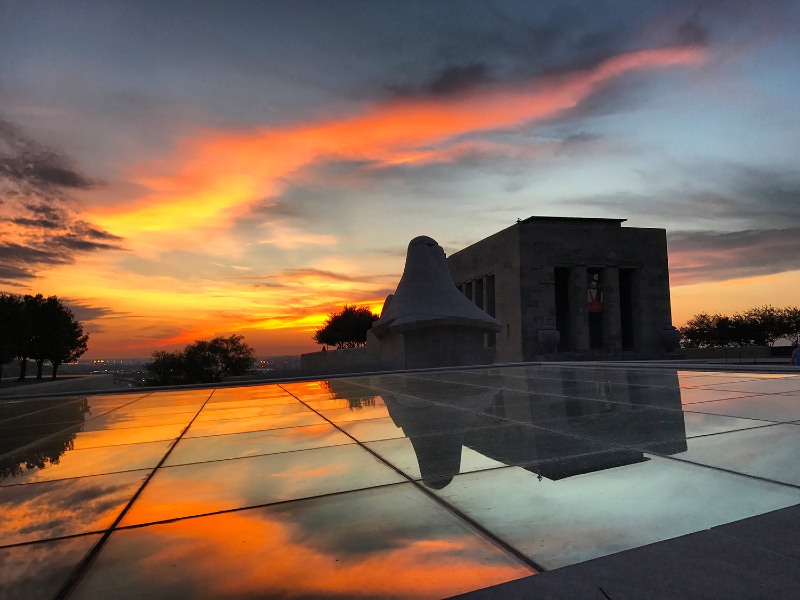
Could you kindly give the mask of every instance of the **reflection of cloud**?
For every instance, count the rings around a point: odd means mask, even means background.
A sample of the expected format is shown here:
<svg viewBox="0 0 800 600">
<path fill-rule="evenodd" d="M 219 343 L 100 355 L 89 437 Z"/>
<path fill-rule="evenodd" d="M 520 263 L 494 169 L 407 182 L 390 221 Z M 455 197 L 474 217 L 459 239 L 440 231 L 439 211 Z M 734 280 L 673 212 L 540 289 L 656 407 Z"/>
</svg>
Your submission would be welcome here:
<svg viewBox="0 0 800 600">
<path fill-rule="evenodd" d="M 407 492 L 392 496 L 381 492 L 328 498 L 325 502 L 295 502 L 288 508 L 246 510 L 119 532 L 108 544 L 97 566 L 110 576 L 88 582 L 85 592 L 99 597 L 114 596 L 113 587 L 123 584 L 145 592 L 151 586 L 169 586 L 175 596 L 195 596 L 202 584 L 205 595 L 216 597 L 392 597 L 401 598 L 444 597 L 531 574 L 529 570 L 512 560 L 480 537 L 445 520 L 423 499 Z M 315 521 L 326 508 L 332 509 L 323 527 L 307 528 L 305 523 Z M 174 564 L 194 566 L 176 570 Z M 362 522 L 357 532 L 350 528 Z M 370 508 L 370 501 L 379 505 Z"/>
<path fill-rule="evenodd" d="M 283 478 L 294 480 L 298 478 L 313 478 L 347 473 L 344 465 L 330 465 L 326 466 L 305 468 L 296 468 L 289 471 L 274 473 L 272 477 Z"/>
<path fill-rule="evenodd" d="M 38 483 L 3 488 L 2 510 L 4 518 L 0 522 L 0 537 L 4 544 L 42 539 L 98 530 L 107 527 L 130 498 L 143 478 L 142 472 L 116 474 L 66 479 L 54 482 Z M 30 485 L 37 486 L 37 493 L 31 496 Z"/>
</svg>

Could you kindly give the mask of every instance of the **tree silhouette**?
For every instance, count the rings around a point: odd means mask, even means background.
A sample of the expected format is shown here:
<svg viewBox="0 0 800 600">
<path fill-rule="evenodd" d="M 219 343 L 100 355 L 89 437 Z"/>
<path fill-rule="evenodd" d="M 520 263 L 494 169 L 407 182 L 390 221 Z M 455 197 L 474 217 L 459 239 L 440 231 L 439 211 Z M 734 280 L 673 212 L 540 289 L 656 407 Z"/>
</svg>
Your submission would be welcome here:
<svg viewBox="0 0 800 600">
<path fill-rule="evenodd" d="M 773 346 L 776 340 L 789 334 L 784 317 L 785 312 L 770 305 L 765 305 L 760 307 L 748 309 L 743 316 L 745 320 L 753 324 L 755 330 L 759 331 L 760 335 L 763 339 L 766 345 Z"/>
<path fill-rule="evenodd" d="M 211 340 L 200 340 L 188 345 L 182 352 L 170 352 L 158 351 L 153 353 L 153 361 L 145 366 L 155 377 L 151 382 L 155 385 L 168 385 L 198 383 L 212 383 L 220 381 L 223 377 L 241 375 L 251 369 L 255 359 L 254 350 L 243 341 L 243 336 L 233 335 L 227 338 L 219 336 Z"/>
<path fill-rule="evenodd" d="M 153 361 L 147 364 L 146 369 L 155 376 L 152 382 L 155 385 L 173 385 L 185 383 L 183 353 L 179 352 L 156 351 L 152 355 Z"/>
<path fill-rule="evenodd" d="M 786 336 L 795 345 L 800 345 L 800 308 L 796 307 L 789 307 L 782 310 L 782 316 L 787 332 L 788 332 Z"/>
<path fill-rule="evenodd" d="M 23 346 L 24 340 L 23 331 L 21 326 L 23 321 L 22 316 L 22 304 L 19 297 L 7 294 L 0 294 L 0 381 L 2 381 L 2 368 L 4 364 L 8 363 L 17 358 L 18 354 L 17 349 Z"/>
<path fill-rule="evenodd" d="M 41 381 L 44 361 L 50 361 L 53 367 L 52 379 L 56 379 L 58 367 L 63 363 L 75 360 L 87 351 L 88 334 L 83 333 L 82 325 L 76 321 L 71 310 L 55 296 L 44 298 L 40 293 L 35 296 L 25 296 L 24 303 L 30 323 L 30 337 L 28 343 L 28 354 L 35 362 L 37 366 L 36 379 Z"/>
<path fill-rule="evenodd" d="M 37 364 L 37 379 L 41 380 L 44 361 L 50 361 L 53 366 L 52 378 L 56 379 L 58 367 L 64 362 L 75 360 L 87 351 L 88 334 L 84 334 L 82 326 L 75 318 L 71 310 L 55 296 L 45 298 L 42 294 L 21 296 L 0 294 L 0 365 L 15 359 L 19 361 L 20 366 L 19 381 L 24 381 L 27 373 L 27 361 L 32 358 Z"/>
<path fill-rule="evenodd" d="M 781 309 L 766 305 L 729 316 L 718 314 L 701 313 L 692 317 L 681 330 L 682 346 L 686 348 L 697 348 L 764 345 L 773 346 L 778 339 L 784 338 L 796 342 L 800 336 L 800 310 L 796 307 L 789 307 Z"/>
<path fill-rule="evenodd" d="M 313 338 L 316 343 L 335 346 L 339 349 L 357 347 L 365 344 L 367 333 L 379 316 L 375 314 L 367 307 L 345 306 L 338 312 L 331 313 L 321 328 L 316 331 Z"/>
<path fill-rule="evenodd" d="M 56 379 L 58 368 L 62 363 L 75 361 L 86 352 L 89 335 L 84 333 L 81 323 L 76 320 L 71 310 L 53 297 L 47 299 L 48 305 L 46 314 L 52 328 L 45 354 L 46 358 L 52 365 L 52 379 Z M 37 378 L 40 378 L 40 369 L 37 362 Z"/>
</svg>

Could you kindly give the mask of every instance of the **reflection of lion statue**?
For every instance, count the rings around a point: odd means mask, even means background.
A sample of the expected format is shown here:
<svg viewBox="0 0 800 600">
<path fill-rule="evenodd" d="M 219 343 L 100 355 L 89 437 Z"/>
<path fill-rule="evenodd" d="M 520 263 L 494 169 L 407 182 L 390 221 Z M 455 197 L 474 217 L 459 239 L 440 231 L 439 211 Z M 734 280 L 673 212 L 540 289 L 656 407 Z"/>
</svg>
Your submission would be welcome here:
<svg viewBox="0 0 800 600">
<path fill-rule="evenodd" d="M 393 422 L 403 430 L 404 434 L 410 441 L 416 455 L 422 481 L 428 488 L 441 489 L 448 485 L 456 475 L 460 474 L 462 449 L 464 438 L 476 420 L 500 393 L 498 389 L 492 388 L 484 392 L 460 397 L 453 408 L 424 399 L 402 394 L 384 394 L 383 400 Z M 424 394 L 434 400 L 439 397 L 435 390 L 447 389 L 447 383 L 432 383 L 432 393 Z"/>
</svg>

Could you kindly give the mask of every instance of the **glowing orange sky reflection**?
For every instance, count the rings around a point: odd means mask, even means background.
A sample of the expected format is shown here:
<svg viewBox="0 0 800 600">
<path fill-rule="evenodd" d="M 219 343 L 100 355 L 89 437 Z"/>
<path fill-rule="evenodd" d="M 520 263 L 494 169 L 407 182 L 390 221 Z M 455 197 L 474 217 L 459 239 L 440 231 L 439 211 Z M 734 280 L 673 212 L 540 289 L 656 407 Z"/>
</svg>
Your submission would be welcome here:
<svg viewBox="0 0 800 600">
<path fill-rule="evenodd" d="M 124 555 L 127 560 L 116 562 L 102 580 L 90 580 L 88 590 L 111 589 L 119 580 L 113 566 L 128 563 L 132 571 L 124 576 L 126 584 L 143 590 L 169 582 L 191 597 L 243 597 L 255 594 L 300 597 L 321 595 L 355 597 L 439 598 L 525 576 L 531 572 L 478 536 L 441 517 L 424 499 L 401 494 L 396 504 L 379 492 L 377 496 L 356 494 L 323 502 L 299 503 L 291 508 L 247 510 L 115 533 L 106 553 L 111 563 L 116 555 Z M 347 515 L 348 508 L 361 514 L 367 524 L 349 528 L 354 515 Z M 316 531 L 311 523 L 324 516 L 331 520 L 323 531 Z M 102 573 L 102 560 L 95 572 Z"/>
</svg>

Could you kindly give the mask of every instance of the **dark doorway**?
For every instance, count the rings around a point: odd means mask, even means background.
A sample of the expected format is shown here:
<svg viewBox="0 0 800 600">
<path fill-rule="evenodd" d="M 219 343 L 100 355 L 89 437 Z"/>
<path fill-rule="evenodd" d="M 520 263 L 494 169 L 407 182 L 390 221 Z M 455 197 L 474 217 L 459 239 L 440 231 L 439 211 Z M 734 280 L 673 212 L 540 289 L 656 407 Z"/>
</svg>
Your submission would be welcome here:
<svg viewBox="0 0 800 600">
<path fill-rule="evenodd" d="M 635 341 L 633 321 L 633 293 L 635 273 L 635 269 L 619 269 L 621 328 L 622 345 L 623 349 L 628 350 L 635 348 Z"/>
<path fill-rule="evenodd" d="M 560 332 L 560 337 L 559 348 L 566 350 L 572 350 L 571 335 L 569 324 L 569 281 L 571 268 L 565 267 L 557 267 L 554 269 L 555 291 L 556 329 Z"/>
</svg>

